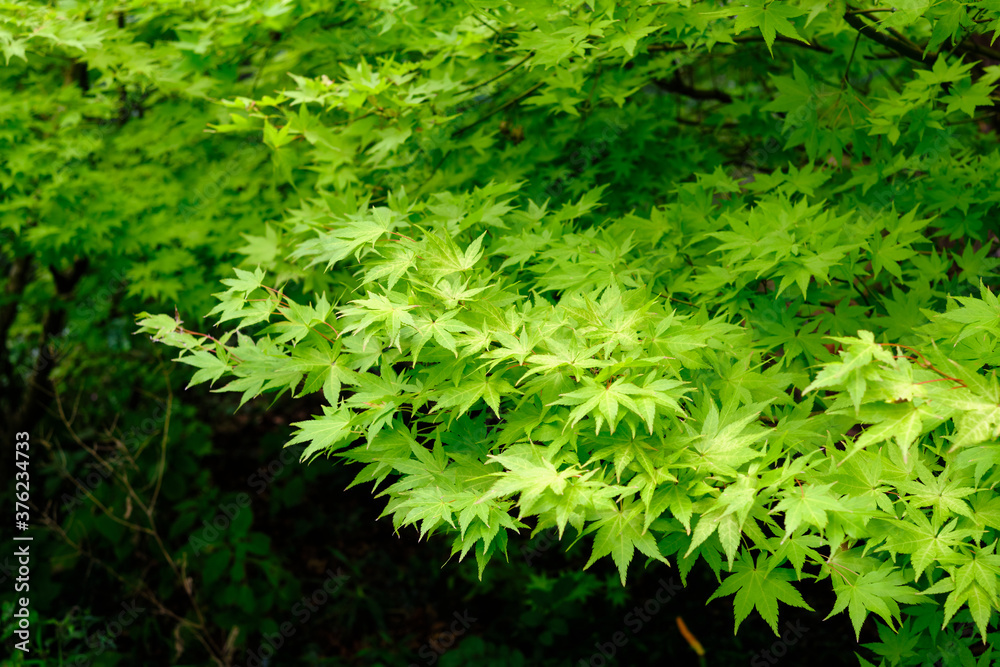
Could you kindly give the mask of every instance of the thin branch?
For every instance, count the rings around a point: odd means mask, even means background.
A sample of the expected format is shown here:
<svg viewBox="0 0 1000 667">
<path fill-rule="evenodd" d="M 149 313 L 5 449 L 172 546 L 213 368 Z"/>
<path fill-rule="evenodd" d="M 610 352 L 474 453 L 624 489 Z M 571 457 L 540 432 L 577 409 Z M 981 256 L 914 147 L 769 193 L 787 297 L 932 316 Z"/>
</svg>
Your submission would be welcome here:
<svg viewBox="0 0 1000 667">
<path fill-rule="evenodd" d="M 527 90 L 497 107 L 484 116 L 461 128 L 450 136 L 455 139 L 465 132 L 482 123 L 501 111 L 509 107 L 518 103 L 544 85 L 544 82 L 538 82 Z"/>
<path fill-rule="evenodd" d="M 849 83 L 849 78 L 850 69 L 854 59 L 861 36 L 861 32 L 858 32 L 855 39 L 850 56 L 846 65 L 842 80 L 842 88 L 844 83 Z"/>
<path fill-rule="evenodd" d="M 169 376 L 169 372 L 165 370 L 166 385 L 167 393 L 166 409 L 161 446 L 161 454 L 158 466 L 156 482 L 149 504 L 149 512 L 151 515 L 154 510 L 162 484 L 163 477 L 165 472 L 166 454 L 172 409 L 173 396 Z"/>
<path fill-rule="evenodd" d="M 490 84 L 516 69 L 528 61 L 532 57 L 535 55 L 535 51 L 530 51 L 525 57 L 513 65 L 487 80 L 460 91 L 459 94 L 464 94 Z"/>
<path fill-rule="evenodd" d="M 55 533 L 69 546 L 101 568 L 128 588 L 134 588 L 155 606 L 160 613 L 170 617 L 188 629 L 208 652 L 214 662 L 221 666 L 225 664 L 214 654 L 213 647 L 207 640 L 207 633 L 204 627 L 180 616 L 165 606 L 156 596 L 147 583 L 141 580 L 137 582 L 131 582 L 125 579 L 119 572 L 78 543 L 74 542 L 62 528 L 50 517 L 33 503 L 31 503 L 41 518 L 44 526 Z"/>
<path fill-rule="evenodd" d="M 846 13 L 852 15 L 862 15 L 874 13 L 891 12 L 897 11 L 893 8 L 875 8 L 871 9 L 866 9 L 852 10 Z"/>
<path fill-rule="evenodd" d="M 474 18 L 481 24 L 485 27 L 492 31 L 497 38 L 501 37 L 501 33 L 480 18 L 477 14 L 473 13 L 472 16 Z"/>
<path fill-rule="evenodd" d="M 867 24 L 861 16 L 849 12 L 844 15 L 844 20 L 853 28 L 866 37 L 908 58 L 925 65 L 929 65 L 928 59 L 919 50 L 888 35 L 879 32 L 871 25 Z"/>
<path fill-rule="evenodd" d="M 152 504 L 143 503 L 130 483 L 126 475 L 117 473 L 112 465 L 108 462 L 93 448 L 87 445 L 72 428 L 66 419 L 58 393 L 55 398 L 59 413 L 71 437 L 78 444 L 111 473 L 146 516 L 149 526 L 145 527 L 121 520 L 102 504 L 73 477 L 73 481 L 108 517 L 136 531 L 149 535 L 155 541 L 162 556 L 176 577 L 179 584 L 184 590 L 199 621 L 198 627 L 205 629 L 209 626 L 191 587 L 188 586 L 184 575 L 178 567 L 159 534 L 154 517 Z M 220 665 L 225 665 L 220 656 L 225 655 L 205 630 L 204 642 L 213 660 Z M 131 462 L 135 462 L 127 448 L 123 451 Z M 172 393 L 167 400 L 172 402 Z M 161 456 L 165 455 L 165 444 Z"/>
<path fill-rule="evenodd" d="M 704 100 L 716 100 L 728 104 L 733 103 L 733 98 L 728 93 L 718 90 L 702 90 L 696 89 L 682 82 L 676 72 L 674 78 L 668 81 L 664 80 L 659 80 L 655 81 L 656 85 L 660 88 L 664 90 L 682 95 L 693 99 Z"/>
<path fill-rule="evenodd" d="M 834 51 L 827 47 L 814 43 L 803 42 L 799 40 L 778 35 L 775 41 L 793 45 L 831 55 Z M 654 44 L 647 47 L 648 52 L 661 52 L 688 51 L 691 49 L 686 45 L 676 45 Z M 752 43 L 764 43 L 765 41 L 762 36 L 759 37 L 750 36 L 746 37 L 738 37 L 733 39 L 733 43 L 737 44 Z M 717 42 L 717 45 L 730 45 L 729 42 Z"/>
</svg>

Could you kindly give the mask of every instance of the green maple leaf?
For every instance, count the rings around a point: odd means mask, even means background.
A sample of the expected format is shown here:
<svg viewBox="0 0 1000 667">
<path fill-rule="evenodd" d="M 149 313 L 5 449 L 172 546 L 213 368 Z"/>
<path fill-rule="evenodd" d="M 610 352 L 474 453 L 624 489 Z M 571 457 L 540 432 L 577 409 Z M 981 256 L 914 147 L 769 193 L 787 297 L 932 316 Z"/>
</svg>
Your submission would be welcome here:
<svg viewBox="0 0 1000 667">
<path fill-rule="evenodd" d="M 487 458 L 504 466 L 505 472 L 491 473 L 498 479 L 483 497 L 484 500 L 516 494 L 520 494 L 519 503 L 522 515 L 529 511 L 542 494 L 550 490 L 557 495 L 562 495 L 566 488 L 568 479 L 580 475 L 582 471 L 572 466 L 560 470 L 550 461 L 539 447 L 527 444 L 521 444 L 510 447 L 501 454 L 491 455 Z"/>
<path fill-rule="evenodd" d="M 399 495 L 398 502 L 391 503 L 386 509 L 382 516 L 390 512 L 394 513 L 394 523 L 398 526 L 409 525 L 420 522 L 420 537 L 422 538 L 436 527 L 443 522 L 455 529 L 453 510 L 453 504 L 459 499 L 453 489 L 436 485 L 429 485 L 416 487 Z"/>
<path fill-rule="evenodd" d="M 914 511 L 908 513 L 907 520 L 892 522 L 885 545 L 880 548 L 895 553 L 910 554 L 915 573 L 914 580 L 918 580 L 920 576 L 933 562 L 946 560 L 955 553 L 953 548 L 962 543 L 963 539 L 972 535 L 972 531 L 957 531 L 958 518 L 953 520 L 939 529 L 931 524 L 923 512 Z"/>
<path fill-rule="evenodd" d="M 236 250 L 236 252 L 245 256 L 245 262 L 251 264 L 261 264 L 268 265 L 273 263 L 278 254 L 279 242 L 279 234 L 272 225 L 266 224 L 264 236 L 256 236 L 244 233 L 240 234 L 248 244 Z"/>
<path fill-rule="evenodd" d="M 962 499 L 977 492 L 974 487 L 966 486 L 968 482 L 967 478 L 949 479 L 949 470 L 947 469 L 936 477 L 928 470 L 920 466 L 918 470 L 922 469 L 918 477 L 919 482 L 909 481 L 902 481 L 896 484 L 897 489 L 908 494 L 906 500 L 912 507 L 933 507 L 936 516 L 947 516 L 953 513 L 972 518 L 972 514 L 968 504 Z"/>
<path fill-rule="evenodd" d="M 945 603 L 944 610 L 943 628 L 963 604 L 967 605 L 980 632 L 984 643 L 986 643 L 989 620 L 994 610 L 1000 607 L 998 596 L 998 583 L 1000 575 L 1000 556 L 993 554 L 994 545 L 976 550 L 975 554 L 964 555 L 958 560 L 960 564 L 949 581 L 953 582 L 953 588 Z"/>
<path fill-rule="evenodd" d="M 529 331 L 526 327 L 522 327 L 519 338 L 504 331 L 496 331 L 491 334 L 502 346 L 498 349 L 492 350 L 481 355 L 482 359 L 493 359 L 494 363 L 490 365 L 490 369 L 505 359 L 515 358 L 519 364 L 523 364 L 527 358 L 533 354 L 540 337 L 539 333 L 533 328 Z"/>
<path fill-rule="evenodd" d="M 242 292 L 245 298 L 252 292 L 261 287 L 265 274 L 258 266 L 253 273 L 235 267 L 234 271 L 238 277 L 234 279 L 224 279 L 220 282 L 230 287 L 230 292 Z"/>
<path fill-rule="evenodd" d="M 11 57 L 17 57 L 27 62 L 26 51 L 25 47 L 28 42 L 25 38 L 21 40 L 13 40 L 0 43 L 0 50 L 3 51 L 5 59 L 5 64 L 9 65 Z"/>
<path fill-rule="evenodd" d="M 624 507 L 605 512 L 604 516 L 593 523 L 585 532 L 597 531 L 591 556 L 584 569 L 588 568 L 601 557 L 610 554 L 619 570 L 622 585 L 625 586 L 627 569 L 636 549 L 648 557 L 667 563 L 667 559 L 661 554 L 651 533 L 643 531 L 643 507 L 637 503 L 627 503 Z"/>
<path fill-rule="evenodd" d="M 713 509 L 703 514 L 699 517 L 686 552 L 683 558 L 687 558 L 722 526 L 722 519 L 724 515 L 724 508 L 714 507 Z M 733 522 L 727 521 L 725 525 L 726 537 L 726 543 L 731 544 L 733 542 L 731 533 L 734 527 Z M 739 531 L 739 526 L 737 525 L 735 530 Z M 738 541 L 739 535 L 736 536 Z"/>
<path fill-rule="evenodd" d="M 310 443 L 300 458 L 305 461 L 310 459 L 325 451 L 330 452 L 348 445 L 353 440 L 352 423 L 352 413 L 348 410 L 343 410 L 328 406 L 323 406 L 323 416 L 314 418 L 308 421 L 293 423 L 299 430 L 285 446 L 306 442 Z"/>
<path fill-rule="evenodd" d="M 768 434 L 762 428 L 750 426 L 759 418 L 761 404 L 752 404 L 736 410 L 736 403 L 726 405 L 721 413 L 710 398 L 708 410 L 703 422 L 700 436 L 693 442 L 689 456 L 694 464 L 705 466 L 708 471 L 726 474 L 734 474 L 737 468 L 747 462 L 763 454 L 749 446 L 762 439 Z"/>
<path fill-rule="evenodd" d="M 385 207 L 377 207 L 358 215 L 351 215 L 334 231 L 321 233 L 315 238 L 301 242 L 290 256 L 290 259 L 313 257 L 307 266 L 312 266 L 325 262 L 328 270 L 337 263 L 352 255 L 360 255 L 364 245 L 369 244 L 374 248 L 374 243 L 400 225 L 400 219 L 398 214 Z"/>
<path fill-rule="evenodd" d="M 797 579 L 802 580 L 802 569 L 807 558 L 817 562 L 823 559 L 816 550 L 824 544 L 823 538 L 818 535 L 804 534 L 790 537 L 787 535 L 783 537 L 774 552 L 774 558 L 777 563 L 786 558 L 795 568 Z"/>
<path fill-rule="evenodd" d="M 289 368 L 307 375 L 298 397 L 318 391 L 322 391 L 325 399 L 333 406 L 338 405 L 341 388 L 343 384 L 355 385 L 359 383 L 358 375 L 344 365 L 345 359 L 338 354 L 339 350 L 333 349 L 324 350 L 313 348 L 305 348 L 298 346 L 292 351 L 292 360 L 289 364 Z"/>
<path fill-rule="evenodd" d="M 624 25 L 620 25 L 621 32 L 614 34 L 608 41 L 608 47 L 618 47 L 623 48 L 630 57 L 634 55 L 635 49 L 639 40 L 659 29 L 657 26 L 649 27 L 656 15 L 651 13 L 643 17 L 630 16 Z"/>
<path fill-rule="evenodd" d="M 873 271 L 873 277 L 877 277 L 883 268 L 899 279 L 902 279 L 902 271 L 899 264 L 914 256 L 916 253 L 907 242 L 898 240 L 898 234 L 894 232 L 885 238 L 875 238 L 870 241 Z"/>
<path fill-rule="evenodd" d="M 219 379 L 229 368 L 228 364 L 216 354 L 203 350 L 199 350 L 178 358 L 178 361 L 194 366 L 200 369 L 193 376 L 188 386 L 190 387 L 209 380 L 215 381 Z"/>
<path fill-rule="evenodd" d="M 458 355 L 457 342 L 452 334 L 469 331 L 473 328 L 454 317 L 459 314 L 459 310 L 452 310 L 434 318 L 417 315 L 413 317 L 413 325 L 417 332 L 411 344 L 412 358 L 415 365 L 420 351 L 428 341 L 432 339 L 442 347 L 452 352 L 457 359 Z"/>
<path fill-rule="evenodd" d="M 499 417 L 499 404 L 503 395 L 517 392 L 514 388 L 498 374 L 488 374 L 482 369 L 468 378 L 464 378 L 457 386 L 447 388 L 441 391 L 432 412 L 448 408 L 458 408 L 451 411 L 450 419 L 457 419 L 470 409 L 482 397 Z"/>
<path fill-rule="evenodd" d="M 794 578 L 794 572 L 786 568 L 774 567 L 775 562 L 765 553 L 758 554 L 756 565 L 751 554 L 744 552 L 735 565 L 733 574 L 727 577 L 717 591 L 709 598 L 709 602 L 714 599 L 734 594 L 735 625 L 734 635 L 743 621 L 754 608 L 778 636 L 778 601 L 812 611 L 811 607 L 803 600 L 800 593 L 788 582 Z"/>
<path fill-rule="evenodd" d="M 968 114 L 970 118 L 974 117 L 976 108 L 981 106 L 992 107 L 995 103 L 991 96 L 995 89 L 996 72 L 995 71 L 972 84 L 971 79 L 963 79 L 954 86 L 951 93 L 941 98 L 941 102 L 948 102 L 946 113 L 950 114 L 954 111 L 960 110 Z"/>
<path fill-rule="evenodd" d="M 691 531 L 690 524 L 693 512 L 693 504 L 688 490 L 679 484 L 674 483 L 656 488 L 647 509 L 644 529 L 665 511 L 669 509 L 671 513 L 683 526 L 689 535 Z"/>
<path fill-rule="evenodd" d="M 734 31 L 738 34 L 747 28 L 758 27 L 773 57 L 772 46 L 778 34 L 808 43 L 798 32 L 788 19 L 805 14 L 806 10 L 786 2 L 781 2 L 770 0 L 753 0 L 739 8 Z M 726 13 L 731 14 L 733 10 L 726 10 Z"/>
<path fill-rule="evenodd" d="M 921 416 L 923 412 L 920 408 L 913 407 L 907 408 L 902 404 L 900 410 L 894 412 L 900 415 L 885 418 L 869 427 L 856 439 L 848 454 L 840 463 L 841 465 L 860 451 L 870 446 L 890 439 L 894 439 L 905 463 L 909 461 L 910 452 L 914 443 L 922 432 L 923 424 Z"/>
<path fill-rule="evenodd" d="M 586 376 L 583 380 L 584 388 L 561 395 L 560 399 L 550 405 L 559 404 L 576 406 L 570 413 L 565 428 L 571 428 L 590 413 L 595 412 L 595 435 L 599 432 L 606 419 L 612 434 L 616 428 L 619 420 L 619 406 L 623 405 L 636 413 L 640 410 L 630 394 L 639 392 L 638 387 L 621 379 L 603 386 Z"/>
<path fill-rule="evenodd" d="M 534 354 L 526 358 L 526 364 L 532 367 L 517 381 L 518 385 L 532 375 L 539 373 L 548 373 L 563 366 L 567 366 L 574 371 L 577 381 L 581 380 L 585 369 L 598 368 L 610 365 L 612 361 L 596 359 L 591 356 L 603 346 L 597 345 L 587 348 L 580 346 L 573 346 L 564 344 L 556 340 L 551 340 L 546 343 L 552 354 Z"/>
<path fill-rule="evenodd" d="M 400 331 L 403 326 L 415 327 L 415 322 L 410 311 L 417 305 L 409 304 L 405 295 L 388 291 L 385 296 L 369 292 L 367 298 L 350 301 L 353 305 L 342 308 L 339 316 L 358 318 L 342 328 L 341 335 L 366 332 L 363 348 L 377 331 L 368 329 L 373 323 L 384 323 L 389 337 L 389 346 L 395 346 L 401 351 Z"/>
<path fill-rule="evenodd" d="M 860 407 L 869 379 L 880 379 L 875 369 L 866 368 L 874 359 L 893 365 L 893 357 L 891 351 L 875 342 L 872 332 L 862 330 L 858 332 L 858 338 L 838 337 L 830 337 L 847 347 L 839 353 L 843 361 L 826 364 L 814 380 L 803 390 L 803 394 L 819 389 L 840 385 L 846 386 L 856 410 Z"/>
<path fill-rule="evenodd" d="M 318 330 L 326 336 L 336 336 L 336 331 L 326 322 L 334 310 L 327 301 L 325 295 L 321 295 L 317 302 L 315 307 L 308 305 L 301 305 L 291 300 L 286 298 L 287 306 L 279 308 L 279 312 L 285 317 L 287 321 L 271 323 L 264 333 L 277 333 L 281 334 L 273 341 L 277 343 L 290 342 L 294 345 L 304 339 L 311 331 Z"/>
<path fill-rule="evenodd" d="M 789 490 L 784 499 L 779 502 L 775 508 L 776 511 L 784 511 L 784 521 L 787 539 L 802 524 L 814 526 L 821 529 L 827 525 L 827 512 L 835 512 L 841 507 L 841 501 L 830 491 L 834 484 L 823 485 L 808 484 Z"/>
<path fill-rule="evenodd" d="M 405 430 L 397 427 L 383 430 L 366 444 L 337 454 L 337 456 L 356 462 L 367 464 L 357 475 L 347 488 L 366 482 L 373 482 L 377 488 L 391 472 L 403 470 L 412 459 L 412 435 Z"/>
<path fill-rule="evenodd" d="M 834 579 L 834 588 L 837 595 L 837 600 L 827 619 L 847 609 L 857 636 L 859 639 L 861 626 L 870 611 L 877 614 L 891 626 L 894 620 L 899 618 L 900 613 L 898 602 L 913 603 L 922 601 L 913 588 L 905 584 L 902 573 L 895 569 L 891 563 L 884 563 L 878 570 L 859 575 L 852 581 L 845 575 L 837 574 Z"/>
<path fill-rule="evenodd" d="M 940 318 L 966 324 L 956 342 L 960 341 L 969 336 L 982 331 L 989 331 L 1000 335 L 1000 299 L 995 295 L 981 282 L 980 287 L 981 300 L 973 297 L 952 297 L 963 306 L 937 315 Z"/>
</svg>

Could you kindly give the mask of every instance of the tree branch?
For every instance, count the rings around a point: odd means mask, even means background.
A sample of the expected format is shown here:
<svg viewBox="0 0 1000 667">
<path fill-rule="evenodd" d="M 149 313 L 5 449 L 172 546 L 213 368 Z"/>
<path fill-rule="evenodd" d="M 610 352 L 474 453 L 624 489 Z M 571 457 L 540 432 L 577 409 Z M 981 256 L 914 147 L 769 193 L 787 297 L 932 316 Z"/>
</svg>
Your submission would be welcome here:
<svg viewBox="0 0 1000 667">
<path fill-rule="evenodd" d="M 728 104 L 733 102 L 733 98 L 726 92 L 719 90 L 700 90 L 683 83 L 676 72 L 672 80 L 658 80 L 654 82 L 658 87 L 666 91 L 679 94 L 693 99 L 706 100 L 716 100 Z"/>
<path fill-rule="evenodd" d="M 861 16 L 855 13 L 846 12 L 843 19 L 853 28 L 866 37 L 908 58 L 927 66 L 931 64 L 928 58 L 917 49 L 886 34 L 880 33 L 871 25 L 867 24 Z"/>
<path fill-rule="evenodd" d="M 809 43 L 778 35 L 775 40 L 782 43 L 794 45 L 827 54 L 832 54 L 834 50 L 814 43 Z M 691 48 L 685 45 L 652 44 L 647 47 L 648 52 L 660 52 L 687 51 Z M 742 37 L 734 38 L 733 42 L 736 44 L 753 43 L 764 43 L 763 36 L 748 36 Z M 729 42 L 717 42 L 717 45 L 729 45 Z"/>
</svg>

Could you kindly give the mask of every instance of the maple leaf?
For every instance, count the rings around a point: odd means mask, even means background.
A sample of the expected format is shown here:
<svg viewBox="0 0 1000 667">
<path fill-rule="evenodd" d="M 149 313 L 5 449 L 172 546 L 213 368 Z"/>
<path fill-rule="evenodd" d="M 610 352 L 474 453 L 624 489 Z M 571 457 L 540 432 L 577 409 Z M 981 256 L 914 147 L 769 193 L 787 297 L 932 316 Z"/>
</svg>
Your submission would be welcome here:
<svg viewBox="0 0 1000 667">
<path fill-rule="evenodd" d="M 827 512 L 839 509 L 842 503 L 838 498 L 831 493 L 832 483 L 823 485 L 804 485 L 796 489 L 789 490 L 784 497 L 775 507 L 775 511 L 783 511 L 786 534 L 786 538 L 796 531 L 799 526 L 803 524 L 815 526 L 821 529 L 827 525 Z"/>
<path fill-rule="evenodd" d="M 1000 581 L 1000 556 L 993 553 L 994 545 L 978 549 L 973 554 L 965 554 L 953 560 L 958 566 L 950 579 L 942 580 L 951 583 L 951 592 L 945 602 L 943 622 L 945 626 L 963 604 L 967 605 L 985 644 L 989 627 L 989 620 L 998 602 L 998 581 Z"/>
<path fill-rule="evenodd" d="M 796 39 L 807 43 L 788 19 L 805 14 L 806 10 L 794 5 L 787 3 L 770 0 L 751 0 L 735 11 L 731 10 L 725 10 L 713 13 L 713 15 L 730 15 L 737 12 L 735 28 L 737 34 L 748 28 L 758 27 L 768 47 L 773 56 L 772 48 L 777 34 Z"/>
<path fill-rule="evenodd" d="M 409 312 L 417 306 L 407 303 L 406 297 L 396 292 L 387 292 L 385 296 L 368 292 L 367 298 L 350 301 L 355 306 L 344 306 L 338 316 L 355 320 L 342 327 L 341 334 L 367 332 L 363 344 L 363 349 L 378 330 L 368 328 L 375 323 L 385 323 L 389 339 L 389 344 L 401 350 L 400 333 L 403 325 L 416 326 L 413 317 Z"/>
<path fill-rule="evenodd" d="M 967 482 L 963 479 L 950 479 L 949 470 L 935 476 L 927 469 L 922 467 L 919 476 L 919 482 L 909 480 L 899 482 L 895 485 L 899 490 L 909 494 L 907 501 L 914 507 L 933 507 L 936 516 L 944 516 L 954 513 L 971 518 L 972 514 L 968 504 L 962 499 L 976 492 L 974 487 L 966 486 Z"/>
<path fill-rule="evenodd" d="M 1000 335 L 1000 299 L 989 290 L 984 284 L 980 283 L 981 300 L 970 297 L 954 297 L 962 306 L 937 315 L 941 318 L 965 324 L 956 342 L 964 339 L 979 332 L 987 331 Z"/>
<path fill-rule="evenodd" d="M 220 282 L 230 287 L 230 291 L 234 292 L 241 293 L 246 297 L 252 292 L 261 287 L 263 281 L 265 277 L 265 273 L 259 267 L 253 272 L 249 272 L 235 267 L 234 271 L 238 277 L 234 279 L 224 279 Z"/>
<path fill-rule="evenodd" d="M 503 396 L 518 391 L 498 374 L 489 374 L 481 370 L 466 378 L 456 386 L 443 389 L 437 395 L 436 404 L 431 412 L 452 408 L 452 418 L 456 419 L 465 413 L 482 397 L 498 417 L 500 413 L 500 401 Z"/>
<path fill-rule="evenodd" d="M 200 368 L 193 376 L 187 387 L 193 386 L 211 379 L 212 383 L 222 377 L 229 368 L 228 364 L 216 354 L 203 350 L 198 350 L 186 355 L 178 358 L 179 361 Z"/>
<path fill-rule="evenodd" d="M 944 562 L 955 554 L 954 548 L 962 543 L 964 539 L 973 535 L 973 531 L 957 530 L 958 519 L 954 519 L 942 527 L 933 526 L 923 512 L 909 512 L 907 519 L 891 523 L 885 544 L 881 549 L 896 553 L 910 554 L 914 569 L 914 581 L 918 580 L 921 574 L 933 563 L 939 561 Z"/>
<path fill-rule="evenodd" d="M 608 41 L 608 46 L 619 47 L 624 49 L 629 56 L 633 56 L 635 51 L 638 41 L 647 35 L 653 33 L 658 29 L 656 26 L 650 27 L 650 23 L 654 20 L 655 16 L 652 14 L 648 14 L 643 17 L 635 16 L 628 18 L 625 24 L 620 26 L 621 32 L 614 34 Z"/>
<path fill-rule="evenodd" d="M 640 387 L 630 382 L 625 378 L 620 378 L 604 386 L 588 377 L 584 377 L 581 389 L 561 395 L 560 399 L 548 405 L 566 405 L 577 406 L 570 412 L 566 427 L 570 428 L 592 412 L 596 422 L 595 434 L 599 432 L 602 425 L 607 422 L 613 434 L 620 420 L 619 406 L 623 406 L 645 420 L 652 434 L 656 406 L 668 407 L 679 413 L 683 413 L 675 398 L 667 392 L 683 384 L 677 381 L 661 379 Z"/>
<path fill-rule="evenodd" d="M 504 466 L 506 472 L 491 473 L 498 479 L 484 496 L 483 500 L 516 494 L 520 494 L 520 504 L 522 515 L 528 512 L 543 493 L 549 490 L 558 495 L 562 494 L 566 488 L 568 478 L 581 475 L 581 471 L 573 467 L 568 467 L 560 470 L 542 453 L 541 449 L 532 445 L 523 444 L 510 447 L 502 453 L 489 456 L 489 460 L 497 462 Z"/>
<path fill-rule="evenodd" d="M 902 574 L 893 568 L 891 563 L 885 563 L 876 570 L 859 575 L 852 581 L 844 575 L 834 579 L 834 589 L 837 595 L 837 600 L 828 618 L 847 609 L 857 636 L 859 639 L 861 626 L 868 614 L 873 611 L 890 625 L 900 616 L 899 602 L 910 603 L 918 602 L 922 599 L 916 594 L 916 590 L 905 584 Z"/>
<path fill-rule="evenodd" d="M 873 333 L 863 330 L 858 332 L 858 338 L 840 337 L 831 337 L 847 347 L 839 353 L 844 361 L 825 364 L 814 380 L 802 392 L 806 393 L 819 389 L 839 385 L 846 385 L 856 410 L 859 408 L 867 387 L 867 380 L 881 379 L 875 369 L 866 368 L 874 359 L 893 365 L 892 352 L 874 342 Z"/>
<path fill-rule="evenodd" d="M 330 406 L 323 406 L 323 416 L 306 421 L 294 423 L 298 430 L 294 437 L 288 441 L 287 446 L 305 442 L 310 442 L 301 456 L 301 460 L 306 461 L 311 459 L 324 452 L 329 453 L 348 445 L 352 439 L 352 415 L 349 411 L 335 408 Z"/>
<path fill-rule="evenodd" d="M 668 564 L 667 559 L 662 555 L 652 534 L 643 529 L 643 507 L 635 503 L 626 503 L 622 508 L 604 512 L 602 517 L 589 526 L 587 532 L 596 531 L 591 557 L 583 568 L 588 568 L 600 558 L 610 554 L 619 571 L 622 584 L 625 585 L 627 569 L 636 549 L 648 557 Z"/>
<path fill-rule="evenodd" d="M 708 601 L 721 597 L 735 594 L 734 604 L 735 618 L 734 635 L 751 611 L 756 610 L 778 636 L 778 601 L 792 606 L 812 610 L 810 606 L 803 600 L 800 593 L 788 582 L 794 578 L 794 573 L 787 568 L 775 567 L 776 563 L 767 554 L 759 553 L 755 564 L 752 555 L 743 552 L 734 567 L 733 573 L 727 577 Z"/>
<path fill-rule="evenodd" d="M 291 370 L 307 374 L 298 397 L 321 390 L 324 397 L 332 406 L 338 405 L 342 384 L 355 385 L 360 381 L 356 373 L 345 366 L 345 359 L 339 355 L 339 350 L 324 350 L 299 346 L 292 351 L 292 358 L 288 365 Z"/>
<path fill-rule="evenodd" d="M 736 410 L 734 404 L 726 405 L 721 413 L 713 401 L 709 400 L 707 412 L 698 438 L 693 443 L 689 456 L 694 463 L 705 466 L 708 471 L 726 474 L 733 474 L 737 468 L 745 463 L 761 456 L 760 452 L 749 446 L 763 438 L 768 434 L 764 429 L 750 427 L 759 417 L 760 404 L 752 404 Z M 690 426 L 685 422 L 686 427 L 694 433 Z"/>
<path fill-rule="evenodd" d="M 273 323 L 265 330 L 265 333 L 280 333 L 274 342 L 279 343 L 290 342 L 294 345 L 304 339 L 311 331 L 320 330 L 324 335 L 331 334 L 336 335 L 335 330 L 327 322 L 334 309 L 327 301 L 325 295 L 321 295 L 315 306 L 301 305 L 291 300 L 286 298 L 287 306 L 277 309 L 287 320 Z"/>
<path fill-rule="evenodd" d="M 398 214 L 385 207 L 376 207 L 362 214 L 348 216 L 347 222 L 334 231 L 319 233 L 315 238 L 302 241 L 291 254 L 291 258 L 312 258 L 307 266 L 311 266 L 326 262 L 327 270 L 353 254 L 359 255 L 366 244 L 372 245 L 402 223 Z"/>
</svg>

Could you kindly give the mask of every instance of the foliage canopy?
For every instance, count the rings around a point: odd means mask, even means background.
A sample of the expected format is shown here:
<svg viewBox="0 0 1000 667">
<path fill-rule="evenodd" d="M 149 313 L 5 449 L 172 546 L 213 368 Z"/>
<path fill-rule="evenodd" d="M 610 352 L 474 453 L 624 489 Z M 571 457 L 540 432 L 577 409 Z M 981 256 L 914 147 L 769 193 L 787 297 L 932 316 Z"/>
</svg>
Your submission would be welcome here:
<svg viewBox="0 0 1000 667">
<path fill-rule="evenodd" d="M 561 538 L 614 561 L 623 582 L 636 557 L 668 563 L 685 577 L 700 560 L 721 579 L 715 598 L 734 595 L 736 627 L 754 610 L 777 631 L 781 605 L 806 606 L 795 582 L 825 580 L 857 632 L 871 614 L 892 631 L 866 655 L 884 665 L 917 664 L 946 645 L 981 664 L 995 664 L 991 651 L 971 648 L 995 629 L 1000 569 L 1000 440 L 1000 305 L 995 294 L 1000 155 L 995 146 L 1000 9 L 995 2 L 828 3 L 811 0 L 723 2 L 378 2 L 337 6 L 281 0 L 236 6 L 205 0 L 193 3 L 137 3 L 121 11 L 97 2 L 59 9 L 14 2 L 0 33 L 9 79 L 53 90 L 45 105 L 9 104 L 3 233 L 17 236 L 13 255 L 67 267 L 84 255 L 127 267 L 138 299 L 178 301 L 179 312 L 139 315 L 139 331 L 179 350 L 178 360 L 196 369 L 191 382 L 241 394 L 241 404 L 263 394 L 322 395 L 325 408 L 297 426 L 288 444 L 307 443 L 305 458 L 334 457 L 362 465 L 354 483 L 373 483 L 396 527 L 448 535 L 459 558 L 474 554 L 481 570 L 506 548 L 510 531 L 557 527 Z M 58 85 L 55 63 L 69 60 L 86 85 Z M 95 120 L 114 129 L 84 147 L 77 128 Z M 211 335 L 182 326 L 210 309 Z M 234 273 L 199 259 L 237 253 Z M 205 293 L 225 273 L 213 308 Z M 217 183 L 205 196 L 205 173 Z"/>
</svg>

